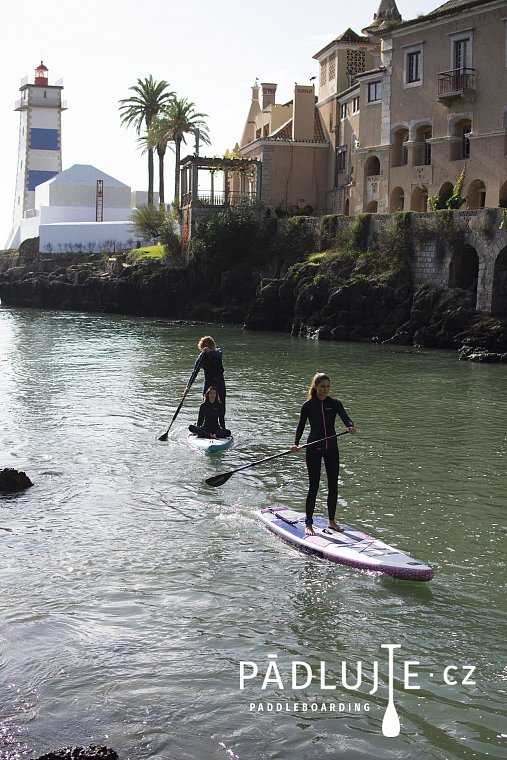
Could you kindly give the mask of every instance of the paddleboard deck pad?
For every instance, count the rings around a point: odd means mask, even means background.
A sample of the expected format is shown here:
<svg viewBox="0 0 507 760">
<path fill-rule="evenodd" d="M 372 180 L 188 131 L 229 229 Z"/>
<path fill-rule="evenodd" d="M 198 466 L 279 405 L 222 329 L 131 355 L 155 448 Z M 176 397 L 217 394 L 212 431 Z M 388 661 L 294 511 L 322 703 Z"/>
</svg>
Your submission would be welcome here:
<svg viewBox="0 0 507 760">
<path fill-rule="evenodd" d="M 283 540 L 305 551 L 334 562 L 352 567 L 381 573 L 403 579 L 417 581 L 430 581 L 433 576 L 433 568 L 374 537 L 341 523 L 344 533 L 328 529 L 326 519 L 314 516 L 313 520 L 314 536 L 305 536 L 305 514 L 291 510 L 285 507 L 273 507 L 260 510 L 254 512 L 255 517 L 259 520 L 271 531 Z"/>
<path fill-rule="evenodd" d="M 233 442 L 233 435 L 226 438 L 204 438 L 188 432 L 188 441 L 191 446 L 207 453 L 213 453 L 225 450 L 231 446 Z"/>
</svg>

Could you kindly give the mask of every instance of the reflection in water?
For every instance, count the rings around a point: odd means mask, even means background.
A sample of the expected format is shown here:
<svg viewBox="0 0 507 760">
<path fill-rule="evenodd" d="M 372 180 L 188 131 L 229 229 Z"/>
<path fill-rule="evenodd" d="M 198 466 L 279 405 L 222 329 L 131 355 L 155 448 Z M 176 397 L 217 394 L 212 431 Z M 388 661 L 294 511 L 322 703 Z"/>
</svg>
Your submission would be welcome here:
<svg viewBox="0 0 507 760">
<path fill-rule="evenodd" d="M 235 434 L 235 447 L 212 458 L 188 448 L 185 428 L 196 419 L 200 389 L 193 388 L 165 444 L 156 440 L 174 414 L 195 357 L 196 341 L 210 326 L 160 323 L 147 319 L 2 309 L 0 313 L 1 465 L 26 470 L 35 484 L 28 492 L 0 500 L 0 638 L 3 760 L 32 756 L 66 744 L 104 743 L 115 747 L 124 760 L 235 757 L 240 760 L 341 758 L 422 758 L 501 757 L 505 674 L 502 670 L 505 601 L 500 584 L 505 573 L 504 462 L 507 451 L 504 367 L 459 364 L 455 355 L 366 345 L 321 343 L 218 327 L 211 331 L 224 350 L 228 395 L 227 422 Z M 360 435 L 342 442 L 339 517 L 421 558 L 436 569 L 431 584 L 402 582 L 330 564 L 297 552 L 263 530 L 252 517 L 253 510 L 278 503 L 303 510 L 306 488 L 304 457 L 290 455 L 236 474 L 219 490 L 205 486 L 205 479 L 290 447 L 310 377 L 319 369 L 332 375 L 332 393 L 353 410 Z M 282 671 L 303 660 L 316 670 L 325 661 L 328 683 L 341 683 L 343 661 L 350 684 L 362 662 L 362 683 L 357 691 L 338 688 L 330 698 L 317 679 L 300 691 L 271 684 L 263 691 L 258 680 L 239 690 L 239 661 L 254 661 L 264 668 L 274 653 Z M 381 644 L 400 644 L 394 655 L 393 699 L 402 725 L 398 738 L 383 737 L 381 728 L 388 698 L 388 653 Z M 353 704 L 341 712 L 258 712 L 251 704 L 296 702 Z M 419 691 L 405 688 L 404 661 L 417 661 Z M 476 686 L 462 684 L 464 665 L 475 665 Z M 444 682 L 445 667 L 455 665 L 454 684 Z M 324 488 L 316 509 L 325 510 Z M 374 662 L 378 662 L 378 689 L 375 685 Z"/>
</svg>

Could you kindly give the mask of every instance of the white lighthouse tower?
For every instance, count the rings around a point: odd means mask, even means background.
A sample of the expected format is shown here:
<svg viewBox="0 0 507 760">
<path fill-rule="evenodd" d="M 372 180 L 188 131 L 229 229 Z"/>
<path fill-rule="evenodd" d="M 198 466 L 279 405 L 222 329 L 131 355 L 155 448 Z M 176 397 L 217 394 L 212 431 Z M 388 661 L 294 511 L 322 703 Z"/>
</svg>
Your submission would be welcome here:
<svg viewBox="0 0 507 760">
<path fill-rule="evenodd" d="M 35 71 L 34 82 L 29 84 L 27 76 L 20 84 L 21 98 L 16 102 L 15 109 L 20 112 L 19 147 L 13 221 L 13 240 L 22 219 L 35 215 L 35 187 L 60 173 L 62 169 L 61 142 L 61 113 L 67 107 L 61 98 L 63 87 L 62 80 L 50 85 L 48 79 L 48 70 L 42 61 Z"/>
</svg>

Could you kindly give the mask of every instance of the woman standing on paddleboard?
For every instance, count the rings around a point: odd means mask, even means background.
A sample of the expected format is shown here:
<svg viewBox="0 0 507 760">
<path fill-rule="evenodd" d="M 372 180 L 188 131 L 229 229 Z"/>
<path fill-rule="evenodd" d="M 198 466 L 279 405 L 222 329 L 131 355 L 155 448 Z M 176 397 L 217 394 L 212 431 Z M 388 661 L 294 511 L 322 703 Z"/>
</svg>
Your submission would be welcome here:
<svg viewBox="0 0 507 760">
<path fill-rule="evenodd" d="M 344 530 L 335 521 L 338 493 L 339 453 L 337 439 L 332 437 L 336 435 L 335 420 L 338 414 L 351 435 L 356 433 L 356 428 L 340 401 L 329 396 L 331 382 L 329 376 L 323 373 L 316 373 L 312 380 L 308 394 L 308 399 L 301 408 L 300 418 L 295 435 L 295 445 L 291 448 L 292 452 L 300 450 L 299 444 L 307 421 L 311 424 L 308 443 L 325 438 L 330 439 L 306 447 L 306 463 L 308 472 L 309 488 L 306 500 L 306 535 L 314 535 L 313 524 L 313 516 L 320 480 L 322 460 L 324 461 L 328 483 L 328 495 L 327 500 L 329 528 L 336 531 Z"/>
<path fill-rule="evenodd" d="M 201 352 L 194 365 L 194 367 L 184 391 L 185 397 L 201 369 L 204 371 L 203 396 L 210 386 L 214 386 L 221 401 L 225 408 L 226 389 L 224 378 L 224 371 L 222 357 L 222 348 L 217 348 L 214 339 L 210 336 L 202 336 L 198 343 L 198 347 Z"/>
</svg>

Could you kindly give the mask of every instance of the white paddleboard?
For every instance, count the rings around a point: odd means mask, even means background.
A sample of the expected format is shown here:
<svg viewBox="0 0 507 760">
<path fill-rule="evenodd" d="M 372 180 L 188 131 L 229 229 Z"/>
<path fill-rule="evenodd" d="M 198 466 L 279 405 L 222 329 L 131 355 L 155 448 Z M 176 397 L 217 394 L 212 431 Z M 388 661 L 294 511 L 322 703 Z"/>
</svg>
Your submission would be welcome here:
<svg viewBox="0 0 507 760">
<path fill-rule="evenodd" d="M 225 450 L 231 446 L 233 442 L 233 435 L 226 438 L 203 438 L 189 432 L 188 435 L 188 442 L 192 447 L 208 453 L 214 453 Z"/>
<path fill-rule="evenodd" d="M 314 536 L 305 536 L 305 514 L 291 510 L 285 507 L 273 507 L 255 511 L 254 515 L 271 531 L 285 541 L 303 550 L 334 562 L 365 570 L 382 573 L 398 578 L 416 581 L 430 581 L 433 576 L 433 569 L 429 566 L 405 553 L 363 532 L 343 524 L 344 532 L 336 532 L 327 528 L 327 520 L 319 517 L 313 517 Z"/>
</svg>

